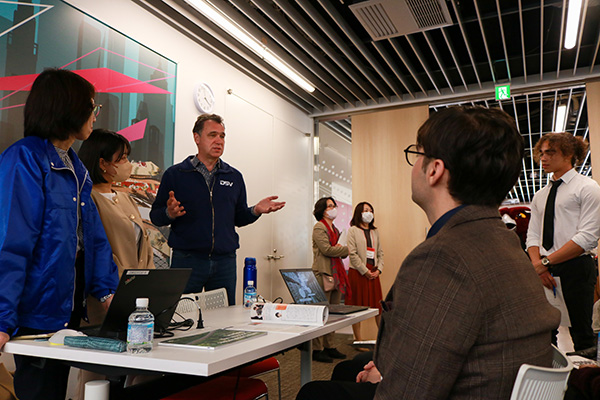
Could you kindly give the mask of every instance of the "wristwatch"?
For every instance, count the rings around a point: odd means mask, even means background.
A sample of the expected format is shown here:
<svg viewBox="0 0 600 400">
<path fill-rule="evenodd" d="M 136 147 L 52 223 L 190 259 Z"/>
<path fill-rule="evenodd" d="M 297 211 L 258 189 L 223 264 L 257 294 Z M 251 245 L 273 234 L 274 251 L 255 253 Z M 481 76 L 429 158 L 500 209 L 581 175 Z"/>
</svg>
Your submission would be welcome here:
<svg viewBox="0 0 600 400">
<path fill-rule="evenodd" d="M 549 259 L 545 256 L 541 259 L 541 261 L 542 265 L 546 267 L 550 266 L 551 263 Z"/>
<path fill-rule="evenodd" d="M 108 294 L 100 298 L 99 300 L 101 303 L 105 303 L 107 300 L 113 296 L 113 293 L 109 293 L 111 294 Z"/>
</svg>

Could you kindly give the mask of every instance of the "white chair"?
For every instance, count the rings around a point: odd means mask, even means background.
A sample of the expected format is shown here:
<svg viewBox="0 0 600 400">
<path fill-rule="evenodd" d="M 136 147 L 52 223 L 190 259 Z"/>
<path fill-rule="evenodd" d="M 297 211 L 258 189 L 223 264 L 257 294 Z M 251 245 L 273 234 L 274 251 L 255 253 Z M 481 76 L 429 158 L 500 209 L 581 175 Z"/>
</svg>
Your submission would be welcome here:
<svg viewBox="0 0 600 400">
<path fill-rule="evenodd" d="M 513 388 L 510 400 L 562 400 L 566 391 L 568 378 L 573 367 L 572 363 L 564 353 L 553 345 L 553 368 L 540 367 L 524 364 L 519 369 Z"/>
<path fill-rule="evenodd" d="M 253 378 L 269 372 L 277 372 L 278 376 L 278 387 L 279 399 L 281 400 L 281 383 L 280 368 L 278 360 L 274 357 L 270 357 L 230 372 L 228 376 L 239 376 L 245 378 Z M 223 288 L 205 292 L 185 294 L 181 297 L 193 298 L 201 310 L 206 310 L 220 308 L 228 306 L 228 299 L 226 290 Z M 188 301 L 181 301 L 176 310 L 180 315 L 192 313 L 195 315 L 197 308 Z"/>
</svg>

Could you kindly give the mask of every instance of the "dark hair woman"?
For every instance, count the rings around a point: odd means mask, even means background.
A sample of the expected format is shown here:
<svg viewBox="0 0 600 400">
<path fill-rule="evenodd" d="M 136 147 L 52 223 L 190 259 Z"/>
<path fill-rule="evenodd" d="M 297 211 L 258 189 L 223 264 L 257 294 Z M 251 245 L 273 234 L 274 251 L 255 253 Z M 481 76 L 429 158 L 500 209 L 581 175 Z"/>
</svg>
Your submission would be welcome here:
<svg viewBox="0 0 600 400">
<path fill-rule="evenodd" d="M 132 166 L 128 159 L 131 149 L 129 141 L 121 135 L 113 131 L 102 129 L 96 129 L 91 134 L 89 138 L 83 142 L 78 153 L 79 157 L 90 173 L 93 184 L 91 195 L 99 213 L 113 252 L 113 257 L 121 275 L 125 268 L 131 268 L 143 269 L 154 268 L 152 249 L 140 214 L 137 206 L 126 192 L 113 190 L 113 183 L 126 181 L 131 174 Z"/>
<path fill-rule="evenodd" d="M 86 296 L 90 295 L 98 299 L 107 309 L 118 282 L 117 268 L 112 259 L 112 252 L 90 193 L 92 185 L 88 172 L 71 147 L 76 139 L 85 140 L 91 133 L 100 108 L 94 101 L 95 91 L 93 86 L 79 75 L 66 70 L 48 69 L 41 73 L 33 84 L 25 106 L 24 117 L 25 137 L 0 154 L 0 267 L 0 350 L 12 335 L 25 335 L 52 332 L 68 327 L 77 329 L 84 313 Z M 17 396 L 23 400 L 36 399 L 65 399 L 69 368 L 57 360 L 45 359 L 41 368 L 39 358 L 15 355 L 16 371 L 14 377 L 14 385 Z"/>
<path fill-rule="evenodd" d="M 380 322 L 382 291 L 379 277 L 383 270 L 383 253 L 379 237 L 379 233 L 374 224 L 374 208 L 369 202 L 361 202 L 355 208 L 347 239 L 350 261 L 350 268 L 348 272 L 350 285 L 353 294 L 351 298 L 346 300 L 346 304 L 367 306 L 380 309 L 380 314 L 374 318 L 378 327 Z M 361 341 L 360 322 L 353 325 L 355 340 Z"/>
<path fill-rule="evenodd" d="M 313 263 L 312 268 L 320 285 L 324 290 L 330 304 L 339 304 L 343 293 L 348 299 L 351 295 L 347 276 L 341 258 L 348 256 L 348 248 L 338 243 L 339 231 L 332 222 L 337 217 L 337 204 L 332 197 L 325 197 L 318 200 L 315 204 L 313 214 L 318 221 L 313 228 L 312 240 L 313 254 Z M 344 354 L 340 353 L 334 346 L 333 339 L 333 333 L 313 339 L 313 360 L 323 362 L 333 362 L 332 358 L 345 358 Z"/>
</svg>

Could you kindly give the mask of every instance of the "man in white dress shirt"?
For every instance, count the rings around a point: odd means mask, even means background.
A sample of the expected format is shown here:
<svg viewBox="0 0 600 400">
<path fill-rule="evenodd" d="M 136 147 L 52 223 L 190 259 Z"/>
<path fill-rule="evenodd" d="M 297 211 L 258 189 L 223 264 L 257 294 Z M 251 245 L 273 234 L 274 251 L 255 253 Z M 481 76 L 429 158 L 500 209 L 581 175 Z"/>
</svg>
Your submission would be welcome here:
<svg viewBox="0 0 600 400">
<path fill-rule="evenodd" d="M 575 350 L 582 350 L 596 345 L 596 339 L 591 326 L 595 284 L 597 276 L 597 266 L 589 252 L 597 246 L 600 235 L 600 187 L 594 180 L 578 173 L 573 167 L 583 161 L 587 147 L 583 140 L 568 133 L 549 133 L 540 139 L 534 149 L 534 159 L 541 164 L 545 172 L 553 174 L 550 183 L 535 194 L 531 206 L 531 217 L 527 237 L 527 249 L 533 265 L 544 286 L 550 289 L 556 286 L 555 277 L 560 277 L 564 296 L 571 322 L 570 332 L 574 343 Z"/>
</svg>

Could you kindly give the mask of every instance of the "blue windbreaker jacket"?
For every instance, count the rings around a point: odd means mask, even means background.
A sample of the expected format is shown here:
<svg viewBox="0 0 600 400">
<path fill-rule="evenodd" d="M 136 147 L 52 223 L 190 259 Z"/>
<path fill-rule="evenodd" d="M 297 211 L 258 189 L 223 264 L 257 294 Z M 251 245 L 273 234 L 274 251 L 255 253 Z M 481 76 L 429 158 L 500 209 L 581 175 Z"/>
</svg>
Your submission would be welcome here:
<svg viewBox="0 0 600 400">
<path fill-rule="evenodd" d="M 212 188 L 209 188 L 202 174 L 196 171 L 189 159 L 195 156 L 190 156 L 180 163 L 168 168 L 164 173 L 150 216 L 153 223 L 158 226 L 171 225 L 168 243 L 173 249 L 198 251 L 208 255 L 220 255 L 232 253 L 239 247 L 239 238 L 234 226 L 242 227 L 256 221 L 259 217 L 254 215 L 247 203 L 246 190 L 242 174 L 237 170 L 221 160 L 221 165 L 214 178 Z M 171 221 L 165 213 L 170 190 L 185 209 L 186 214 Z"/>
<path fill-rule="evenodd" d="M 62 330 L 69 321 L 73 305 L 75 274 L 75 260 L 77 249 L 77 204 L 81 203 L 85 260 L 85 293 L 98 298 L 115 291 L 118 283 L 118 272 L 112 258 L 112 252 L 95 206 L 90 196 L 92 184 L 87 171 L 72 149 L 68 150 L 73 160 L 75 174 L 65 166 L 51 143 L 38 137 L 27 137 L 12 145 L 0 155 L 0 331 L 11 333 L 19 326 L 43 330 Z M 80 197 L 77 186 L 82 187 Z"/>
</svg>

